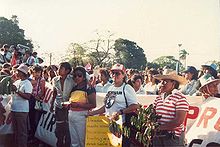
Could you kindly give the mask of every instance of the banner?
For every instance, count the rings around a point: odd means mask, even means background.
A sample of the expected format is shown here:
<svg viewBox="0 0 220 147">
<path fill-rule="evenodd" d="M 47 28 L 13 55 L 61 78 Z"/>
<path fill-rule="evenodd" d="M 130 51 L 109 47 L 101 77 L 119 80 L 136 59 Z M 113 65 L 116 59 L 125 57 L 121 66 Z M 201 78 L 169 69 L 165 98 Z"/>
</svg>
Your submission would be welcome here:
<svg viewBox="0 0 220 147">
<path fill-rule="evenodd" d="M 11 104 L 10 102 L 12 95 L 0 95 L 0 106 L 2 110 L 0 112 L 0 135 L 5 134 L 11 134 L 13 133 L 12 129 L 11 120 L 12 122 L 11 118 L 11 115 L 10 110 Z"/>
<path fill-rule="evenodd" d="M 201 111 L 193 125 L 187 133 L 186 136 L 188 142 L 188 146 L 190 147 L 198 145 L 203 147 L 208 146 L 220 146 L 220 113 L 219 109 L 220 99 L 209 97 L 211 98 L 206 99 L 202 105 L 200 111 Z"/>
<path fill-rule="evenodd" d="M 204 146 L 216 143 L 220 143 L 220 136 L 219 132 L 220 128 L 220 121 L 219 117 L 220 115 L 218 109 L 219 109 L 220 101 L 218 98 L 208 98 L 205 102 L 203 97 L 195 96 L 187 96 L 187 99 L 190 105 L 188 114 L 187 114 L 185 123 L 186 125 L 186 138 L 188 141 L 188 145 L 191 146 L 196 144 L 200 146 Z M 50 106 L 50 101 L 52 98 L 52 86 L 47 83 L 46 93 L 43 102 L 43 106 L 45 111 L 42 116 L 39 122 L 35 135 L 37 138 L 47 143 L 52 146 L 55 146 L 56 142 L 56 138 L 54 133 L 55 129 L 55 120 L 54 113 L 49 112 Z M 10 108 L 10 100 L 13 95 L 0 95 L 0 108 L 2 104 L 2 106 L 7 111 L 3 113 L 0 110 L 0 135 L 13 133 L 11 125 Z M 153 102 L 156 96 L 154 95 L 137 95 L 138 101 L 141 105 L 147 106 Z M 97 107 L 96 109 L 104 105 L 104 101 L 105 93 L 96 93 Z"/>
</svg>

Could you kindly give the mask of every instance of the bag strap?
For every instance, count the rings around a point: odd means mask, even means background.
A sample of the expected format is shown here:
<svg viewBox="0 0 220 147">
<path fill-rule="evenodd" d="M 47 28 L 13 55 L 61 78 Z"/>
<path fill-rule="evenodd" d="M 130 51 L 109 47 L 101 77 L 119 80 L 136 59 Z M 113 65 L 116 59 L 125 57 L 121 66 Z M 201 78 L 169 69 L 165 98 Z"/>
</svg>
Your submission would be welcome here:
<svg viewBox="0 0 220 147">
<path fill-rule="evenodd" d="M 123 85 L 123 94 L 125 99 L 126 105 L 126 109 L 128 106 L 128 104 L 127 99 L 125 93 L 125 86 L 128 84 L 125 83 L 124 87 Z"/>
<path fill-rule="evenodd" d="M 39 91 L 40 87 L 40 84 L 41 78 L 39 78 L 37 84 L 37 96 Z"/>
</svg>

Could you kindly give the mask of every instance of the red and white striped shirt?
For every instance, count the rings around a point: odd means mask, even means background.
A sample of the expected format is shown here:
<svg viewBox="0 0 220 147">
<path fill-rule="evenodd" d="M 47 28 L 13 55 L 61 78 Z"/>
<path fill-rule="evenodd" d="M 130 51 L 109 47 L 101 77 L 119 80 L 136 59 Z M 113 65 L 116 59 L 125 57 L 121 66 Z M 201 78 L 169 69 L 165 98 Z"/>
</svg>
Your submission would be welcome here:
<svg viewBox="0 0 220 147">
<path fill-rule="evenodd" d="M 165 124 L 168 123 L 173 120 L 176 116 L 176 111 L 180 110 L 188 112 L 189 108 L 189 105 L 187 101 L 185 96 L 181 93 L 176 90 L 175 89 L 172 93 L 165 98 L 164 99 L 164 95 L 162 94 L 158 96 L 157 96 L 154 102 L 154 107 L 155 105 L 157 115 L 163 116 L 157 121 L 161 124 Z M 176 136 L 180 136 L 182 131 L 184 130 L 184 126 L 182 123 L 181 125 L 173 129 L 175 133 Z"/>
</svg>

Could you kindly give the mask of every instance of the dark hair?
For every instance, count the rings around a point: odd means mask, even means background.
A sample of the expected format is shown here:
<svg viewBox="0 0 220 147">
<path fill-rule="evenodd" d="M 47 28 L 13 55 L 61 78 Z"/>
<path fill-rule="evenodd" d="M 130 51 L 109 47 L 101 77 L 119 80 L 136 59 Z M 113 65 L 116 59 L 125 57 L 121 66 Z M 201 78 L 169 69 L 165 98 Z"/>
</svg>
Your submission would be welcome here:
<svg viewBox="0 0 220 147">
<path fill-rule="evenodd" d="M 86 79 L 86 71 L 84 67 L 80 66 L 79 66 L 75 68 L 73 73 L 76 73 L 74 72 L 78 71 L 82 72 L 84 78 Z"/>
<path fill-rule="evenodd" d="M 155 75 L 159 74 L 159 72 L 155 69 L 151 69 L 147 72 L 147 76 L 148 74 Z M 156 84 L 160 83 L 160 80 L 156 79 L 155 78 L 155 82 Z"/>
<path fill-rule="evenodd" d="M 42 67 L 38 65 L 34 65 L 33 67 L 32 65 L 31 72 L 32 73 L 34 72 L 32 71 L 40 72 L 38 71 L 42 72 L 43 70 L 43 68 Z"/>
<path fill-rule="evenodd" d="M 37 52 L 33 52 L 32 55 L 37 55 Z"/>
<path fill-rule="evenodd" d="M 61 66 L 59 67 L 64 67 L 66 69 L 64 70 L 69 70 L 68 74 L 72 71 L 72 67 L 71 67 L 70 63 L 66 62 L 63 62 L 59 64 Z"/>
<path fill-rule="evenodd" d="M 3 48 L 9 48 L 11 47 L 7 44 L 5 44 L 4 43 Z"/>
<path fill-rule="evenodd" d="M 180 84 L 179 83 L 178 81 L 172 80 L 172 82 L 175 82 L 174 87 L 176 89 L 178 89 Z"/>
<path fill-rule="evenodd" d="M 9 63 L 4 63 L 2 66 L 2 68 L 11 68 L 11 64 Z"/>
<path fill-rule="evenodd" d="M 99 73 L 100 71 L 100 74 L 103 74 L 108 80 L 110 78 L 110 74 L 109 74 L 108 70 L 103 68 L 104 69 L 100 69 Z"/>
<path fill-rule="evenodd" d="M 143 81 L 142 76 L 139 74 L 134 74 L 131 78 L 131 82 L 133 82 L 133 84 L 136 80 L 141 79 L 141 81 Z"/>
</svg>

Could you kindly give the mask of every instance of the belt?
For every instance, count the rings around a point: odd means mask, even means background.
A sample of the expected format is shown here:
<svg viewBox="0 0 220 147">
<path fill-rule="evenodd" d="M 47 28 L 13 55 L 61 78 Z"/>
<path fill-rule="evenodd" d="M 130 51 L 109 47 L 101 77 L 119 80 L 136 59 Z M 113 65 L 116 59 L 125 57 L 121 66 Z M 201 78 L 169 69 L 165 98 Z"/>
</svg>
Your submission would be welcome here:
<svg viewBox="0 0 220 147">
<path fill-rule="evenodd" d="M 171 137 L 175 136 L 175 132 L 173 131 L 164 130 L 156 132 L 155 137 Z"/>
<path fill-rule="evenodd" d="M 87 111 L 87 109 L 81 108 L 70 108 L 70 110 L 75 111 Z"/>
</svg>

